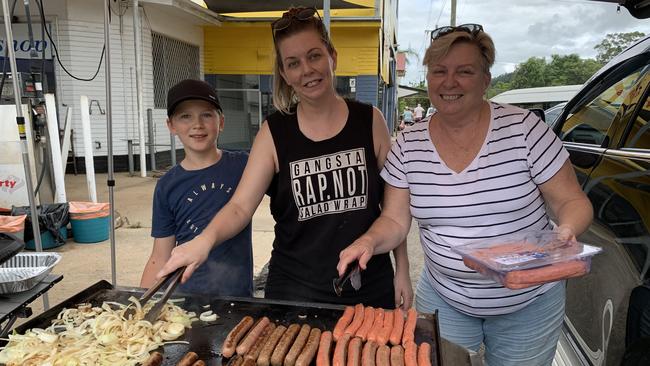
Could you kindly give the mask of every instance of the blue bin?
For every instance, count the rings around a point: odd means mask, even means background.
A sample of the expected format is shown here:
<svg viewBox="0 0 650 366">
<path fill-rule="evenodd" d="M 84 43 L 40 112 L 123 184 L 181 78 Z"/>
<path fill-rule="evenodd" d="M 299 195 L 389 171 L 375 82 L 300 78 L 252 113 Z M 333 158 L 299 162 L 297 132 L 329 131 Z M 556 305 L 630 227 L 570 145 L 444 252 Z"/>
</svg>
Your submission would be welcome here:
<svg viewBox="0 0 650 366">
<path fill-rule="evenodd" d="M 79 219 L 69 219 L 72 227 L 74 241 L 78 243 L 95 243 L 104 241 L 109 238 L 109 230 L 110 216 L 109 216 L 81 220 Z"/>
<path fill-rule="evenodd" d="M 49 249 L 58 247 L 62 245 L 57 243 L 54 238 L 52 234 L 48 231 L 41 232 L 41 243 L 43 249 Z M 26 242 L 25 245 L 25 249 L 31 250 L 35 250 L 35 243 L 33 239 Z M 67 239 L 67 227 L 60 227 L 59 232 L 64 239 Z"/>
</svg>

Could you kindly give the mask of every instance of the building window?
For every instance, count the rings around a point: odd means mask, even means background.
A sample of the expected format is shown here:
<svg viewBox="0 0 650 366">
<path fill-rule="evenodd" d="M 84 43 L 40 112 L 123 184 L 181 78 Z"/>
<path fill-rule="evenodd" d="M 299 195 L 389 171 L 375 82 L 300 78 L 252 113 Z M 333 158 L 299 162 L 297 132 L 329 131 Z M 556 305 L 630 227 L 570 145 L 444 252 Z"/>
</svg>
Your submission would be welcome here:
<svg viewBox="0 0 650 366">
<path fill-rule="evenodd" d="M 200 79 L 200 51 L 198 46 L 162 35 L 158 33 L 152 32 L 153 83 L 154 85 L 154 102 L 155 108 L 166 108 L 166 95 L 170 87 L 185 79 Z"/>
</svg>

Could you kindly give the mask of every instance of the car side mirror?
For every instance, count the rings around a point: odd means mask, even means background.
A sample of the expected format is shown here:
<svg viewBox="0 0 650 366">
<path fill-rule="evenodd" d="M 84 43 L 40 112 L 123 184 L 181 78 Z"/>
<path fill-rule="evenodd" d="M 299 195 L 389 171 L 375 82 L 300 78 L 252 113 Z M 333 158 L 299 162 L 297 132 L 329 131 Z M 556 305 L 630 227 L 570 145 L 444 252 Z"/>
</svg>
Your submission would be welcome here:
<svg viewBox="0 0 650 366">
<path fill-rule="evenodd" d="M 532 109 L 528 109 L 533 113 L 540 119 L 545 122 L 546 122 L 544 110 L 540 108 L 530 108 Z"/>
</svg>

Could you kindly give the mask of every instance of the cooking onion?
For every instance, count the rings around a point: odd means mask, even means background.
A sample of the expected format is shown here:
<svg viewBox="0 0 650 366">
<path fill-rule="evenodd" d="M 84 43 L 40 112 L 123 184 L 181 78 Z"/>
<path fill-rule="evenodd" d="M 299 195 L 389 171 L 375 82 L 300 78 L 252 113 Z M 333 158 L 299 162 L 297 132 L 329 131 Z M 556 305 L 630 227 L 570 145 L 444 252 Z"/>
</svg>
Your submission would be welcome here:
<svg viewBox="0 0 650 366">
<path fill-rule="evenodd" d="M 134 365 L 144 362 L 152 351 L 169 341 L 173 341 L 183 335 L 186 327 L 190 329 L 192 321 L 196 319 L 194 313 L 188 312 L 169 302 L 163 308 L 157 320 L 152 324 L 144 319 L 144 315 L 155 303 L 149 302 L 143 308 L 136 298 L 131 297 L 129 306 L 114 302 L 104 302 L 101 307 L 94 307 L 90 304 L 79 304 L 76 309 L 63 309 L 47 329 L 35 328 L 27 331 L 24 335 L 16 334 L 9 335 L 7 344 L 0 352 L 0 363 L 10 366 L 17 365 L 47 365 L 51 366 L 66 365 Z M 135 307 L 135 314 L 127 319 L 123 315 L 128 307 Z"/>
<path fill-rule="evenodd" d="M 210 310 L 204 312 L 199 315 L 199 319 L 202 321 L 209 322 L 214 321 L 218 318 L 217 314 L 212 314 L 214 313 Z"/>
</svg>

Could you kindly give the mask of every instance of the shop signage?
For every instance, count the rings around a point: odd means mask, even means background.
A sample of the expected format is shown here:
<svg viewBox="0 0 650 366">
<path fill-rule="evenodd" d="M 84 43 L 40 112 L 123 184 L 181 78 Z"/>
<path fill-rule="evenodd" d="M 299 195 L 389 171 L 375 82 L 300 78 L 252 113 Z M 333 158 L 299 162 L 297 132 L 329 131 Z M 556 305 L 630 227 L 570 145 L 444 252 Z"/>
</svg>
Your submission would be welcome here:
<svg viewBox="0 0 650 366">
<path fill-rule="evenodd" d="M 29 33 L 27 24 L 21 23 L 12 25 L 13 43 L 13 48 L 16 54 L 16 58 L 21 59 L 27 59 L 31 58 L 30 53 L 30 46 Z M 45 36 L 45 40 L 42 39 L 40 23 L 34 23 L 32 27 L 33 37 L 33 47 L 37 52 L 37 56 L 34 58 L 41 58 L 43 50 L 45 50 L 45 59 L 51 59 L 53 54 L 51 44 L 46 34 Z M 4 57 L 7 45 L 6 36 L 4 30 L 4 24 L 1 25 L 3 30 L 0 34 L 0 57 Z M 51 24 L 47 23 L 46 25 L 51 32 Z"/>
</svg>

